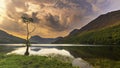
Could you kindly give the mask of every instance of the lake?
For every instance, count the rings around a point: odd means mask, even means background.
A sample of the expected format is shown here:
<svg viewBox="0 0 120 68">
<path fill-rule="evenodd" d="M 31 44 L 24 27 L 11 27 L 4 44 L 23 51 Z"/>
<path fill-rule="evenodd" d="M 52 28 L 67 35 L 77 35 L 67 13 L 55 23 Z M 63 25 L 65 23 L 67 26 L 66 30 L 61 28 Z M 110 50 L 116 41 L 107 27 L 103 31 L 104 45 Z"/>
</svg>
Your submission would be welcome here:
<svg viewBox="0 0 120 68">
<path fill-rule="evenodd" d="M 82 46 L 93 46 L 91 45 L 84 45 L 70 44 L 31 44 L 30 49 L 29 48 L 30 55 L 44 55 L 53 54 L 57 54 L 65 56 L 68 56 L 73 58 L 75 56 L 71 54 L 70 51 L 67 50 L 62 47 L 74 47 L 72 46 L 76 47 L 77 45 L 77 47 Z M 26 49 L 25 44 L 0 44 L 0 46 L 5 46 L 7 48 L 12 49 L 14 50 L 8 53 L 9 54 L 17 54 L 24 55 L 24 53 Z"/>
<path fill-rule="evenodd" d="M 90 58 L 94 58 L 101 57 L 110 58 L 114 59 L 112 58 L 118 58 L 115 56 L 119 56 L 118 52 L 120 52 L 120 47 L 118 46 L 111 46 L 95 45 L 91 45 L 75 44 L 32 44 L 29 51 L 30 51 L 31 55 L 35 54 L 35 55 L 39 54 L 40 55 L 57 54 L 68 56 L 75 57 Z M 13 53 L 24 54 L 25 50 L 26 49 L 25 44 L 0 44 L 0 46 L 4 46 L 8 49 L 14 49 L 9 52 L 9 53 Z M 114 56 L 111 56 L 112 55 Z"/>
</svg>

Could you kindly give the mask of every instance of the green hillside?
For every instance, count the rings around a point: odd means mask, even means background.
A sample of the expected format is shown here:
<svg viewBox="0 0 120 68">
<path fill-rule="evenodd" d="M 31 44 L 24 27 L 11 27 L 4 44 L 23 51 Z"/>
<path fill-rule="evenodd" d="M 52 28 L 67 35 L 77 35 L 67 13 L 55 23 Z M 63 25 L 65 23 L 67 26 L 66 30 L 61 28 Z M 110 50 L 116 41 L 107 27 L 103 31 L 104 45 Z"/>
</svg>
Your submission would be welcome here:
<svg viewBox="0 0 120 68">
<path fill-rule="evenodd" d="M 77 35 L 73 36 L 67 37 L 60 41 L 59 43 L 66 43 L 77 44 L 81 43 L 79 44 L 103 44 L 108 45 L 112 45 L 116 44 L 114 45 L 120 44 L 120 24 L 116 24 L 116 25 L 111 26 L 101 29 L 89 31 L 83 32 Z"/>
</svg>

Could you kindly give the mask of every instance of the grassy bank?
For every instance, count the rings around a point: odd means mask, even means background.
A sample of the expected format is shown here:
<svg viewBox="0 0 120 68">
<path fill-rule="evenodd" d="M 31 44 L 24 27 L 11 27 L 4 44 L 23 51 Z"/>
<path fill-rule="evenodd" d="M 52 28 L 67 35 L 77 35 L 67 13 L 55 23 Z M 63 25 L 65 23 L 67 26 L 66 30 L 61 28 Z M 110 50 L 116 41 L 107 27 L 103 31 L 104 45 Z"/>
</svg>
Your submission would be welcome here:
<svg viewBox="0 0 120 68">
<path fill-rule="evenodd" d="M 106 58 L 90 58 L 92 59 L 89 58 L 88 60 L 88 58 L 84 60 L 88 61 L 92 66 L 93 64 L 94 68 L 120 68 L 120 60 L 114 60 Z"/>
<path fill-rule="evenodd" d="M 71 63 L 62 61 L 56 58 L 47 57 L 41 56 L 28 56 L 14 55 L 5 55 L 1 54 L 0 57 L 0 68 L 75 68 L 73 67 L 72 67 Z"/>
</svg>

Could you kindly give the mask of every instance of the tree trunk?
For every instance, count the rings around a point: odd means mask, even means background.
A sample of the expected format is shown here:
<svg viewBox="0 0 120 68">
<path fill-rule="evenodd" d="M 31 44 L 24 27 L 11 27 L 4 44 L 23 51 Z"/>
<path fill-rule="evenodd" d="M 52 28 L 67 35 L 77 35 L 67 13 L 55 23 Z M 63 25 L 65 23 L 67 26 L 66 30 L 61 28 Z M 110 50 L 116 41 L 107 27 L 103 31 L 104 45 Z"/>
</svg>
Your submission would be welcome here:
<svg viewBox="0 0 120 68">
<path fill-rule="evenodd" d="M 26 44 L 26 51 L 24 55 L 29 56 L 29 46 L 30 45 Z"/>
<path fill-rule="evenodd" d="M 26 40 L 26 51 L 24 55 L 28 56 L 29 54 L 29 48 L 30 44 L 29 39 L 29 24 L 28 26 L 29 22 L 26 22 L 27 35 Z"/>
</svg>

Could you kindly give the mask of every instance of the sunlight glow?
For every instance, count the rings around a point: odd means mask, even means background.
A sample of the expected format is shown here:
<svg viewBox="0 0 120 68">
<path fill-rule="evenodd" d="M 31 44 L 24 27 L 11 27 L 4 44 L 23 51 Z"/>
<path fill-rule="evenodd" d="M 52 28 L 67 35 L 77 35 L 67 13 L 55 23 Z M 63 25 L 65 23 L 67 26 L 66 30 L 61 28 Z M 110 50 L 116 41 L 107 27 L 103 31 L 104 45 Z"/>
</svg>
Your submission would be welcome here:
<svg viewBox="0 0 120 68">
<path fill-rule="evenodd" d="M 0 8 L 6 9 L 5 8 L 5 0 L 0 0 Z"/>
<path fill-rule="evenodd" d="M 4 19 L 6 8 L 5 4 L 5 0 L 0 0 L 0 24 L 2 24 L 2 20 Z"/>
</svg>

